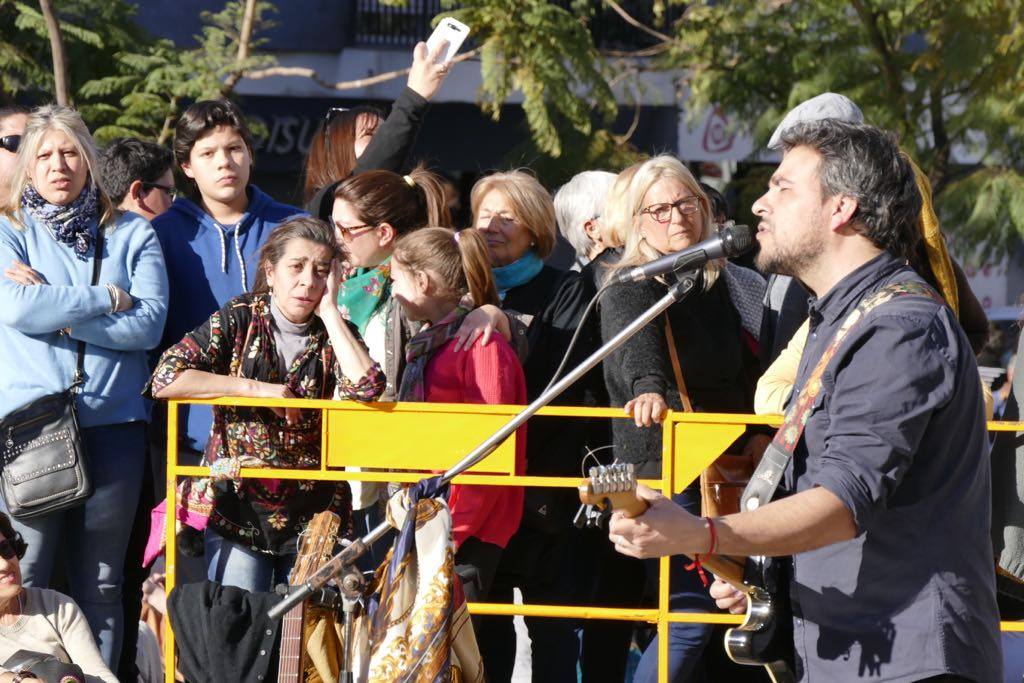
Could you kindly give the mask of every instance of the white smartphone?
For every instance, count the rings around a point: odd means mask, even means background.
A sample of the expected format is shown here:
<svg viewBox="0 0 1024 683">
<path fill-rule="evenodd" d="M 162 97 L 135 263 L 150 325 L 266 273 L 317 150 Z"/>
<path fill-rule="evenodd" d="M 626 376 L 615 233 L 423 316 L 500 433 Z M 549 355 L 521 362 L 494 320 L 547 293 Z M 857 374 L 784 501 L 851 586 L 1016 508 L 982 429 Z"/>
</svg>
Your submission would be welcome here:
<svg viewBox="0 0 1024 683">
<path fill-rule="evenodd" d="M 447 49 L 436 59 L 437 63 L 443 63 L 450 62 L 457 53 L 470 31 L 469 27 L 463 23 L 453 18 L 445 18 L 436 27 L 427 41 L 428 52 L 432 52 L 443 40 L 448 42 Z"/>
</svg>

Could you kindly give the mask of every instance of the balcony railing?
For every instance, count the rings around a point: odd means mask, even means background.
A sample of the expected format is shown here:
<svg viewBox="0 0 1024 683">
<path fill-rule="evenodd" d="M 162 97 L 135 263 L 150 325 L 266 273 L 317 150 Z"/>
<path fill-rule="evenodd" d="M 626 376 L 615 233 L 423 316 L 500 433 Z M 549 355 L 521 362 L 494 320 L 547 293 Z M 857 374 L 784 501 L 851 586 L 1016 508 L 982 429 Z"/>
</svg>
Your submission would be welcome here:
<svg viewBox="0 0 1024 683">
<path fill-rule="evenodd" d="M 443 11 L 441 0 L 407 0 L 404 6 L 385 5 L 378 0 L 355 0 L 354 5 L 353 30 L 353 45 L 365 47 L 369 46 L 407 48 L 430 36 L 432 19 Z M 657 43 L 656 39 L 628 24 L 612 9 L 599 0 L 590 0 L 595 9 L 588 23 L 595 42 L 599 48 L 628 51 L 649 47 Z M 648 26 L 656 26 L 651 0 L 620 0 L 619 5 L 636 20 Z M 673 4 L 666 8 L 665 26 L 658 26 L 659 30 L 669 33 L 672 22 L 678 19 L 685 10 L 684 6 Z M 553 0 L 556 4 L 572 12 L 572 0 Z"/>
</svg>

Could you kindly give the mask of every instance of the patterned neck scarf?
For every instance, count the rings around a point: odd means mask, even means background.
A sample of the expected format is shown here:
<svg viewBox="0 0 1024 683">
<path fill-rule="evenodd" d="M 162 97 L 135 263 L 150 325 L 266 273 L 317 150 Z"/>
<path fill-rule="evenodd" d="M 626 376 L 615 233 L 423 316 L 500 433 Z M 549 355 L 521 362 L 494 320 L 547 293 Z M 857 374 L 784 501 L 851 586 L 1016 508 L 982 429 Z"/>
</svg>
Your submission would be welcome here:
<svg viewBox="0 0 1024 683">
<path fill-rule="evenodd" d="M 508 290 L 526 283 L 533 279 L 543 268 L 543 261 L 534 250 L 530 249 L 516 261 L 510 264 L 492 269 L 498 291 L 502 296 Z"/>
<path fill-rule="evenodd" d="M 406 358 L 407 364 L 404 370 L 397 398 L 401 401 L 412 401 L 421 402 L 425 401 L 425 369 L 434 351 L 453 338 L 470 309 L 459 306 L 441 321 L 426 328 L 411 338 L 406 346 Z"/>
<path fill-rule="evenodd" d="M 366 325 L 378 306 L 390 299 L 391 285 L 390 257 L 374 268 L 358 269 L 355 274 L 340 285 L 337 302 L 342 316 L 357 326 L 361 335 L 365 336 Z"/>
<path fill-rule="evenodd" d="M 48 203 L 32 185 L 27 185 L 22 194 L 21 203 L 24 210 L 35 219 L 47 227 L 56 240 L 73 248 L 78 258 L 85 259 L 92 247 L 94 237 L 90 229 L 93 222 L 99 217 L 99 190 L 94 186 L 87 185 L 77 198 L 69 204 L 61 206 Z"/>
</svg>

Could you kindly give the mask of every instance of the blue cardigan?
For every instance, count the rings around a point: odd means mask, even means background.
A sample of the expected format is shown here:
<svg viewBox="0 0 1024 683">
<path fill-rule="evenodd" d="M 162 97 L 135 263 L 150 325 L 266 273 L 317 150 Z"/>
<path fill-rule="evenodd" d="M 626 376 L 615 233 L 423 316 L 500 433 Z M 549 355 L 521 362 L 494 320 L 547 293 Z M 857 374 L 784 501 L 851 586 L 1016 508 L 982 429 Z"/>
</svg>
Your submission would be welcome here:
<svg viewBox="0 0 1024 683">
<path fill-rule="evenodd" d="M 78 400 L 80 425 L 86 427 L 148 419 L 148 405 L 140 393 L 149 376 L 146 351 L 159 343 L 167 311 L 167 280 L 162 251 L 152 226 L 144 219 L 132 213 L 122 214 L 113 226 L 107 226 L 99 284 L 92 287 L 92 253 L 85 259 L 77 257 L 72 248 L 55 240 L 48 228 L 23 213 L 24 230 L 0 217 L 0 264 L 5 268 L 18 260 L 38 271 L 48 284 L 23 287 L 0 275 L 0 397 L 0 418 L 40 397 L 68 389 L 75 372 L 77 340 L 86 342 L 85 371 L 87 380 Z M 127 312 L 112 314 L 106 283 L 115 284 L 131 295 L 135 305 Z M 70 326 L 70 335 L 60 333 Z"/>
</svg>

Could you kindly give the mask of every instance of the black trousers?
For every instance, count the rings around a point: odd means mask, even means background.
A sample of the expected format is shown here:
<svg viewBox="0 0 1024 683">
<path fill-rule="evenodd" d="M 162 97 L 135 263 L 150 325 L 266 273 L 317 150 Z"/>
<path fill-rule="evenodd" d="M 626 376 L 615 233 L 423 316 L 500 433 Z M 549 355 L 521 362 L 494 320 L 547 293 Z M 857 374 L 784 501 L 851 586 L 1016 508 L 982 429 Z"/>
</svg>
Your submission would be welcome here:
<svg viewBox="0 0 1024 683">
<path fill-rule="evenodd" d="M 563 604 L 576 602 L 574 580 L 570 562 L 578 540 L 578 530 L 567 524 L 565 529 L 550 534 L 522 526 L 504 551 L 492 584 L 489 600 L 500 603 L 513 603 L 513 588 L 520 588 L 525 604 Z M 527 617 L 526 622 L 532 644 L 532 680 L 536 683 L 575 681 L 579 647 L 576 634 L 577 620 Z M 516 640 L 512 618 L 503 616 L 480 616 L 480 629 L 475 627 L 488 682 L 503 683 L 511 680 L 515 660 Z"/>
</svg>

